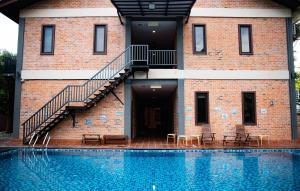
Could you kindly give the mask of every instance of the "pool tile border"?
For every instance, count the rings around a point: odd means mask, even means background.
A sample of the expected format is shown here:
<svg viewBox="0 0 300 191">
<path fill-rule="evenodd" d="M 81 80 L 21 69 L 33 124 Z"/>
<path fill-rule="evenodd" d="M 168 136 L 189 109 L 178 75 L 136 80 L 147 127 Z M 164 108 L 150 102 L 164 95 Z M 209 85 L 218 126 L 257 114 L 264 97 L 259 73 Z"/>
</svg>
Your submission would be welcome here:
<svg viewBox="0 0 300 191">
<path fill-rule="evenodd" d="M 129 153 L 276 153 L 283 153 L 300 154 L 300 149 L 77 149 L 49 148 L 11 148 L 11 149 L 1 152 L 0 151 L 0 156 L 11 154 L 12 154 L 19 151 L 26 151 L 47 152 L 92 152 L 99 153 L 103 152 L 110 153 L 108 152 Z"/>
</svg>

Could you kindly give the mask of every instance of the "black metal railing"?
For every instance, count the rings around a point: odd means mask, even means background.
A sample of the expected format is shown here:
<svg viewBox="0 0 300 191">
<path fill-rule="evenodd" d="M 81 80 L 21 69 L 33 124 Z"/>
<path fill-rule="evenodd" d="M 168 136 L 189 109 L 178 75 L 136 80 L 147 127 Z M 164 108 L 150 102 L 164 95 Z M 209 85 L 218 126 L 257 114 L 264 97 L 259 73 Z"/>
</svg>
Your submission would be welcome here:
<svg viewBox="0 0 300 191">
<path fill-rule="evenodd" d="M 106 84 L 107 84 L 110 79 L 113 79 L 123 70 L 130 67 L 131 64 L 135 61 L 145 61 L 148 65 L 148 45 L 131 45 L 124 51 L 93 76 L 93 77 L 82 85 L 69 85 L 67 86 L 49 101 L 22 124 L 23 128 L 23 139 L 24 141 L 36 131 L 42 130 L 44 124 L 51 121 L 51 117 L 52 117 L 63 109 L 65 106 L 70 105 L 71 102 L 83 102 L 88 101 L 89 97 Z"/>
<path fill-rule="evenodd" d="M 176 50 L 149 50 L 149 66 L 170 66 L 177 65 Z"/>
</svg>

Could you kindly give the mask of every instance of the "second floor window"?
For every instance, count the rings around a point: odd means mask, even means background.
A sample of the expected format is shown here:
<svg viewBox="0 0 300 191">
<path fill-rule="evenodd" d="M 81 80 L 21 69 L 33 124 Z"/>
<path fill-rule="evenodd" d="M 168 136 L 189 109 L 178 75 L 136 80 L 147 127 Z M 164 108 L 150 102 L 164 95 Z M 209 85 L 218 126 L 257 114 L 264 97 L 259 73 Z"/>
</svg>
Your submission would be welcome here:
<svg viewBox="0 0 300 191">
<path fill-rule="evenodd" d="M 251 25 L 239 25 L 239 50 L 241 55 L 246 54 L 244 55 L 249 55 L 253 54 L 252 36 L 252 29 Z"/>
<path fill-rule="evenodd" d="M 55 26 L 53 25 L 43 25 L 42 28 L 42 33 L 41 50 L 41 54 L 52 55 L 54 54 L 54 46 L 55 30 Z"/>
<path fill-rule="evenodd" d="M 205 25 L 193 25 L 193 52 L 196 54 L 206 54 L 206 34 Z"/>
<path fill-rule="evenodd" d="M 197 92 L 196 95 L 196 114 L 195 119 L 196 117 L 196 124 L 201 124 L 210 122 L 209 121 L 209 106 L 208 108 L 209 103 L 209 99 L 208 92 Z"/>
<path fill-rule="evenodd" d="M 106 25 L 95 25 L 94 40 L 94 53 L 97 54 L 106 54 Z"/>
</svg>

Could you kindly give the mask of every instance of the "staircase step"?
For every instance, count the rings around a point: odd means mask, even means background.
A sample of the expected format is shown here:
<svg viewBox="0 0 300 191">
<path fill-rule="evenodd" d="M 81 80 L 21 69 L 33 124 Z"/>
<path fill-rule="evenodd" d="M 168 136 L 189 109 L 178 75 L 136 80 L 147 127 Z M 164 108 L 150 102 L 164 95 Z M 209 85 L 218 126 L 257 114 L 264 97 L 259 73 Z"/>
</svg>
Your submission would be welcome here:
<svg viewBox="0 0 300 191">
<path fill-rule="evenodd" d="M 113 86 L 111 85 L 107 86 L 103 86 L 107 89 L 113 88 Z"/>
</svg>

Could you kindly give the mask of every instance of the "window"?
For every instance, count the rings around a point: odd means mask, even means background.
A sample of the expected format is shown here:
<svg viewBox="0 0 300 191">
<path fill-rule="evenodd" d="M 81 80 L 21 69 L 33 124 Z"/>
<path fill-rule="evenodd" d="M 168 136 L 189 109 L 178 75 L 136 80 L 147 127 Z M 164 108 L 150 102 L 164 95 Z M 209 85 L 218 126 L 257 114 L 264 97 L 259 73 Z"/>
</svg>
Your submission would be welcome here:
<svg viewBox="0 0 300 191">
<path fill-rule="evenodd" d="M 94 40 L 94 53 L 97 54 L 106 54 L 106 25 L 95 25 Z"/>
<path fill-rule="evenodd" d="M 243 92 L 242 95 L 242 108 L 243 124 L 248 125 L 255 125 L 256 123 L 256 103 L 255 92 Z"/>
<path fill-rule="evenodd" d="M 42 33 L 41 50 L 41 54 L 49 55 L 53 55 L 54 53 L 54 46 L 55 30 L 55 26 L 53 25 L 43 25 L 42 28 Z"/>
<path fill-rule="evenodd" d="M 241 55 L 249 55 L 253 54 L 252 36 L 252 29 L 251 25 L 239 25 L 239 50 Z"/>
<path fill-rule="evenodd" d="M 207 123 L 209 122 L 209 106 L 208 108 L 209 102 L 209 96 L 207 92 L 197 92 L 196 95 L 196 118 L 196 124 Z"/>
<path fill-rule="evenodd" d="M 193 25 L 193 50 L 194 54 L 206 54 L 206 32 L 205 25 Z"/>
</svg>

